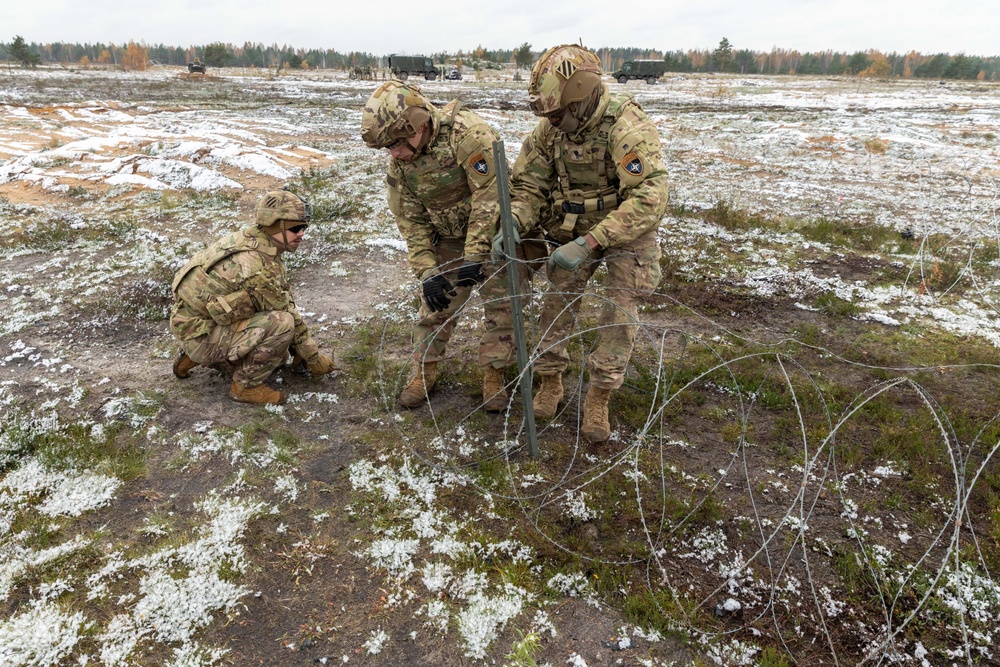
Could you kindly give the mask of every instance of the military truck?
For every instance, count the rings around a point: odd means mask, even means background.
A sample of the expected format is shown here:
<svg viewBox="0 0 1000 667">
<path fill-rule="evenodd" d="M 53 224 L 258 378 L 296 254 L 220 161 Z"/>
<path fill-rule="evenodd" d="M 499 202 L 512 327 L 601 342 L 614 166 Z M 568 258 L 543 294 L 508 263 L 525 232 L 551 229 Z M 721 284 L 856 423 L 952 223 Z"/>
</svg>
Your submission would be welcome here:
<svg viewBox="0 0 1000 667">
<path fill-rule="evenodd" d="M 388 65 L 394 77 L 404 81 L 411 75 L 421 75 L 427 80 L 433 81 L 437 78 L 439 71 L 433 64 L 431 58 L 423 56 L 407 56 L 392 54 L 388 56 Z"/>
<path fill-rule="evenodd" d="M 658 79 L 666 70 L 666 64 L 664 60 L 635 60 L 624 62 L 621 69 L 611 74 L 619 84 L 624 84 L 631 79 L 644 79 L 648 85 L 654 85 Z"/>
</svg>

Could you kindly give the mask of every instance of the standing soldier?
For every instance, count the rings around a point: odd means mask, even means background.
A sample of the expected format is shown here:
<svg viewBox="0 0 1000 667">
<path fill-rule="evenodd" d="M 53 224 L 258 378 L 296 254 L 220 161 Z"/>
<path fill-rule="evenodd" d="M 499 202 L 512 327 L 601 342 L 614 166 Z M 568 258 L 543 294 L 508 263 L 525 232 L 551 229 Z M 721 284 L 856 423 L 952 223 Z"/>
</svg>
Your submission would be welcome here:
<svg viewBox="0 0 1000 667">
<path fill-rule="evenodd" d="M 663 161 L 657 129 L 630 95 L 610 93 L 601 79 L 601 62 L 595 54 L 581 46 L 563 45 L 548 49 L 532 67 L 528 89 L 530 109 L 542 119 L 525 141 L 512 170 L 511 205 L 521 235 L 537 226 L 560 245 L 548 259 L 548 276 L 556 290 L 545 297 L 540 318 L 542 352 L 534 367 L 543 381 L 532 402 L 537 418 L 552 418 L 564 394 L 562 375 L 568 364 L 567 343 L 586 284 L 603 259 L 607 269 L 606 285 L 609 302 L 602 308 L 598 346 L 589 356 L 590 386 L 584 401 L 582 435 L 592 442 L 604 442 L 610 435 L 608 404 L 611 391 L 621 387 L 637 329 L 637 301 L 656 287 L 661 277 L 657 231 L 668 205 L 668 175 Z"/>
<path fill-rule="evenodd" d="M 483 369 L 482 397 L 487 411 L 501 411 L 508 401 L 502 369 L 514 361 L 512 321 L 504 276 L 490 261 L 491 240 L 498 227 L 499 211 L 492 143 L 499 136 L 486 122 L 454 100 L 438 110 L 414 84 L 391 80 L 379 87 L 364 106 L 360 136 L 370 148 L 387 148 L 391 156 L 387 177 L 388 205 L 407 244 L 410 267 L 422 285 L 422 302 L 412 336 L 414 348 L 409 379 L 397 400 L 408 409 L 421 405 L 436 382 L 438 366 L 454 328 L 457 312 L 466 301 L 474 284 L 486 282 L 480 290 L 485 310 L 485 331 L 479 345 L 479 362 Z"/>
<path fill-rule="evenodd" d="M 297 251 L 311 218 L 311 206 L 293 193 L 281 190 L 266 193 L 256 205 L 256 225 L 230 234 L 199 252 L 176 274 L 172 284 L 175 299 L 170 320 L 170 331 L 180 340 L 182 352 L 174 364 L 173 372 L 180 379 L 187 379 L 197 365 L 234 367 L 229 395 L 235 401 L 258 404 L 282 404 L 286 395 L 266 385 L 264 380 L 293 353 L 293 368 L 307 367 L 313 375 L 322 375 L 337 370 L 331 358 L 321 353 L 296 308 L 286 276 L 283 253 Z"/>
</svg>

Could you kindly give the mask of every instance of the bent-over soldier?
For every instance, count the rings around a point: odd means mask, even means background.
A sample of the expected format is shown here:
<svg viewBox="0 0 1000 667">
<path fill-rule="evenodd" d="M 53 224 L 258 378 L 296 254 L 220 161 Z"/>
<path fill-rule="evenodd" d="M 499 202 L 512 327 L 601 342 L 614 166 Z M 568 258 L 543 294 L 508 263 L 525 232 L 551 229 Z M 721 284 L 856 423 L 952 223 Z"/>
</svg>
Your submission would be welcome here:
<svg viewBox="0 0 1000 667">
<path fill-rule="evenodd" d="M 592 442 L 602 442 L 610 436 L 608 402 L 612 390 L 621 387 L 637 329 L 637 301 L 656 288 L 661 276 L 657 229 L 668 208 L 668 179 L 655 126 L 630 95 L 610 93 L 601 79 L 601 62 L 595 54 L 581 46 L 566 45 L 549 48 L 533 65 L 528 86 L 530 109 L 542 119 L 524 142 L 511 174 L 511 207 L 521 235 L 537 226 L 559 245 L 548 258 L 548 276 L 555 289 L 545 296 L 540 317 L 541 353 L 534 366 L 543 381 L 532 402 L 538 418 L 554 417 L 564 394 L 562 375 L 569 363 L 567 345 L 585 286 L 603 260 L 608 273 L 605 283 L 609 299 L 601 311 L 598 345 L 588 357 L 590 384 L 584 401 L 582 435 Z"/>
<path fill-rule="evenodd" d="M 306 367 L 314 375 L 322 375 L 337 370 L 332 359 L 321 352 L 296 308 L 286 274 L 282 253 L 297 251 L 311 218 L 311 206 L 292 192 L 281 190 L 266 193 L 256 205 L 255 225 L 228 235 L 198 252 L 175 276 L 172 287 L 175 299 L 170 320 L 170 329 L 180 342 L 182 351 L 173 366 L 173 373 L 180 379 L 188 379 L 191 370 L 199 365 L 233 369 L 229 396 L 235 401 L 259 404 L 282 404 L 287 396 L 264 383 L 270 374 L 292 354 L 294 368 Z"/>
<path fill-rule="evenodd" d="M 484 332 L 479 345 L 479 362 L 483 369 L 482 397 L 487 411 L 502 411 L 508 399 L 502 370 L 515 359 L 510 308 L 506 293 L 506 276 L 490 260 L 491 240 L 498 226 L 499 214 L 492 143 L 499 136 L 486 122 L 455 100 L 438 110 L 414 84 L 391 80 L 380 86 L 365 104 L 360 133 L 368 147 L 388 149 L 391 158 L 386 179 L 388 203 L 407 246 L 410 267 L 422 286 L 422 302 L 412 336 L 414 348 L 409 378 L 398 399 L 401 405 L 410 409 L 421 404 L 437 380 L 438 367 L 454 329 L 457 313 L 467 299 L 473 286 L 480 282 L 485 311 Z"/>
</svg>

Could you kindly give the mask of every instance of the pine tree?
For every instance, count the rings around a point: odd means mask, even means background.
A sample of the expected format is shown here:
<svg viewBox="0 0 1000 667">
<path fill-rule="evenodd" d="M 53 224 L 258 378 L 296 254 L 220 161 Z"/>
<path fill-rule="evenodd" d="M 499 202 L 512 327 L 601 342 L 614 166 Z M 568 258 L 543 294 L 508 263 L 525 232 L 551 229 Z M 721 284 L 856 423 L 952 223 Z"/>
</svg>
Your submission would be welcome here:
<svg viewBox="0 0 1000 667">
<path fill-rule="evenodd" d="M 203 62 L 207 65 L 213 67 L 226 67 L 233 56 L 227 49 L 225 45 L 221 43 L 214 43 L 204 47 L 204 55 Z"/>
<path fill-rule="evenodd" d="M 731 44 L 727 38 L 723 37 L 718 46 L 712 53 L 712 60 L 715 70 L 720 71 L 729 71 L 733 57 Z"/>
<path fill-rule="evenodd" d="M 514 55 L 515 62 L 518 68 L 528 69 L 531 66 L 533 58 L 531 50 L 531 44 L 525 42 L 515 50 Z"/>
<path fill-rule="evenodd" d="M 41 55 L 31 52 L 26 42 L 20 35 L 16 35 L 12 43 L 7 48 L 10 56 L 21 63 L 23 67 L 27 67 L 36 68 L 41 59 Z"/>
</svg>

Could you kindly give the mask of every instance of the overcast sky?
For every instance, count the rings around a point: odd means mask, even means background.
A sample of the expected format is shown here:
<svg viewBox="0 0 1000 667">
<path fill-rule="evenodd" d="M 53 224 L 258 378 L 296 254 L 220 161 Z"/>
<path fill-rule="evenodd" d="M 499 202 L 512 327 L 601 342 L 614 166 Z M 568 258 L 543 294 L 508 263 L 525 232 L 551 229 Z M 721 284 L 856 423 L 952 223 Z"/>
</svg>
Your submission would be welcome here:
<svg viewBox="0 0 1000 667">
<path fill-rule="evenodd" d="M 582 41 L 587 46 L 639 47 L 660 50 L 711 49 L 725 36 L 734 47 L 766 51 L 774 47 L 804 51 L 832 50 L 850 52 L 875 48 L 886 52 L 959 53 L 987 56 L 1000 54 L 1000 3 L 995 0 L 783 0 L 652 0 L 627 2 L 507 0 L 488 2 L 426 2 L 390 0 L 355 2 L 348 0 L 79 0 L 0 0 L 0 41 L 9 42 L 15 34 L 35 42 L 87 42 L 124 43 L 130 40 L 179 46 L 201 45 L 218 41 L 240 45 L 249 42 L 385 54 L 391 53 L 424 54 L 474 49 L 478 44 L 487 49 L 514 48 L 527 41 L 537 52 L 555 44 Z"/>
</svg>

